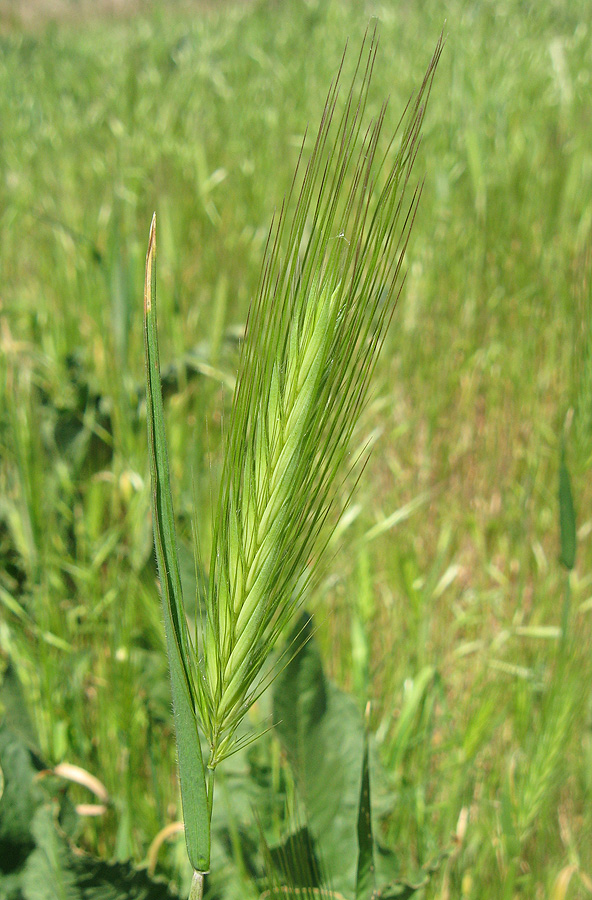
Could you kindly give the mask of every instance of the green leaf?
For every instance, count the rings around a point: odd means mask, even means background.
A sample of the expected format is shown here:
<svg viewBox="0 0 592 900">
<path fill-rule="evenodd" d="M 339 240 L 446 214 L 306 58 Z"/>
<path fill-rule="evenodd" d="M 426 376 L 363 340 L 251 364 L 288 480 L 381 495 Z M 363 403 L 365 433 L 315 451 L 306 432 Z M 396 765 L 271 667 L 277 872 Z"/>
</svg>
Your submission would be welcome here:
<svg viewBox="0 0 592 900">
<path fill-rule="evenodd" d="M 371 900 L 407 900 L 428 885 L 433 875 L 439 871 L 445 859 L 449 857 L 452 849 L 448 847 L 441 852 L 438 856 L 420 869 L 415 877 L 398 879 L 376 890 L 372 895 Z"/>
<path fill-rule="evenodd" d="M 358 864 L 356 880 L 356 900 L 368 900 L 375 888 L 374 842 L 373 840 L 370 796 L 369 756 L 367 735 L 365 736 L 359 809 L 358 814 Z"/>
<path fill-rule="evenodd" d="M 192 649 L 190 644 L 183 603 L 167 452 L 159 362 L 156 313 L 156 223 L 153 216 L 147 253 L 144 304 L 148 433 L 152 484 L 152 509 L 156 553 L 160 577 L 167 649 L 169 662 L 186 841 L 189 858 L 194 870 L 201 872 L 208 871 L 210 862 L 210 817 L 203 762 L 195 712 Z"/>
<path fill-rule="evenodd" d="M 72 850 L 64 831 L 64 815 L 68 816 L 69 802 L 62 795 L 57 803 L 45 789 L 46 781 L 35 778 L 44 766 L 27 747 L 23 736 L 12 730 L 6 720 L 0 724 L 0 758 L 6 783 L 0 806 L 0 897 L 4 900 L 173 900 L 174 896 L 163 883 L 150 879 L 144 871 L 137 870 L 129 863 L 112 865 Z"/>
<path fill-rule="evenodd" d="M 172 892 L 164 882 L 150 878 L 144 870 L 137 869 L 129 863 L 108 863 L 102 860 L 85 857 L 79 858 L 70 853 L 69 859 L 72 869 L 76 874 L 81 900 L 132 900 L 173 900 L 177 895 Z"/>
<path fill-rule="evenodd" d="M 56 829 L 54 811 L 51 805 L 43 805 L 37 811 L 32 824 L 37 846 L 28 858 L 22 874 L 21 887 L 23 900 L 172 900 L 175 896 L 164 883 L 151 879 L 145 871 L 136 869 L 129 863 L 109 863 L 72 851 L 63 837 Z"/>
<path fill-rule="evenodd" d="M 78 900 L 81 896 L 76 884 L 76 875 L 68 866 L 68 847 L 56 830 L 52 807 L 48 805 L 41 805 L 36 812 L 31 827 L 37 846 L 27 859 L 22 878 L 22 887 L 25 900 Z"/>
<path fill-rule="evenodd" d="M 8 873 L 16 869 L 22 864 L 34 845 L 34 841 L 31 831 L 31 824 L 35 811 L 44 798 L 41 788 L 34 779 L 38 772 L 33 755 L 20 736 L 11 729 L 5 719 L 0 726 L 0 764 L 3 774 L 4 788 L 0 804 L 0 873 Z"/>
<path fill-rule="evenodd" d="M 3 658 L 0 654 L 0 716 L 9 726 L 14 733 L 20 735 L 31 749 L 38 749 L 38 738 L 27 708 L 22 687 L 16 668 L 9 658 Z"/>
<path fill-rule="evenodd" d="M 321 888 L 321 875 L 318 861 L 315 854 L 314 842 L 307 827 L 302 827 L 287 836 L 279 845 L 270 847 L 268 852 L 270 860 L 278 874 L 282 886 L 288 885 L 292 888 Z"/>
<path fill-rule="evenodd" d="M 325 678 L 317 645 L 312 638 L 313 625 L 310 617 L 303 615 L 295 630 L 291 649 L 296 651 L 288 664 L 276 679 L 274 685 L 273 709 L 277 732 L 288 753 L 307 812 L 309 827 L 314 838 L 325 881 L 332 889 L 349 897 L 356 894 L 357 863 L 359 847 L 358 827 L 364 748 L 364 725 L 355 701 L 340 691 Z"/>
<path fill-rule="evenodd" d="M 564 445 L 562 445 L 559 473 L 559 506 L 560 528 L 560 562 L 569 570 L 574 568 L 576 555 L 576 519 L 570 477 L 566 462 Z"/>
</svg>

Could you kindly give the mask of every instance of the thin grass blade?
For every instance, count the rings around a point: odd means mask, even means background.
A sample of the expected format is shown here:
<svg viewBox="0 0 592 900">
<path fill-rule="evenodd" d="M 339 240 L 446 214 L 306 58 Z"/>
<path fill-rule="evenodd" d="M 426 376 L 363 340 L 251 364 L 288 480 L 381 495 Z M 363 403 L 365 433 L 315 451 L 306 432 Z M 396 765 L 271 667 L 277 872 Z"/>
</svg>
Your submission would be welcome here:
<svg viewBox="0 0 592 900">
<path fill-rule="evenodd" d="M 180 577 L 166 441 L 158 348 L 156 308 L 156 223 L 154 215 L 151 226 L 146 263 L 144 302 L 148 438 L 152 486 L 152 505 L 155 546 L 160 579 L 170 673 L 186 842 L 190 862 L 197 872 L 208 872 L 210 863 L 210 821 L 204 768 L 195 712 L 193 681 L 191 673 L 191 649 L 184 610 Z"/>
<path fill-rule="evenodd" d="M 358 813 L 358 864 L 356 882 L 356 900 L 370 900 L 376 886 L 375 878 L 374 845 L 371 816 L 369 757 L 368 738 L 365 733 L 364 740 L 364 750 L 359 808 Z"/>
<path fill-rule="evenodd" d="M 570 476 L 566 461 L 565 447 L 562 445 L 559 475 L 559 506 L 560 528 L 560 562 L 569 570 L 574 568 L 576 555 L 576 520 Z"/>
</svg>

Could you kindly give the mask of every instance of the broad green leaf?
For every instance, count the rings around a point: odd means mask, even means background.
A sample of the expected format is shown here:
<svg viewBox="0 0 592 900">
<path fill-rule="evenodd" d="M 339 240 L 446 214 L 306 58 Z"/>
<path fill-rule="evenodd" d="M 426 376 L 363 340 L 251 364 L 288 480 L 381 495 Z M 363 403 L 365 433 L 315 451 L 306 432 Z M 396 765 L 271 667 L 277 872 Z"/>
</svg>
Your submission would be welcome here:
<svg viewBox="0 0 592 900">
<path fill-rule="evenodd" d="M 269 860 L 278 876 L 282 887 L 289 886 L 296 889 L 312 889 L 321 887 L 321 876 L 319 864 L 315 854 L 314 842 L 310 833 L 306 827 L 302 827 L 287 836 L 281 844 L 268 848 Z M 274 888 L 273 881 L 270 890 Z"/>
<path fill-rule="evenodd" d="M 565 458 L 565 447 L 562 445 L 559 475 L 559 505 L 560 527 L 560 561 L 569 571 L 574 567 L 576 554 L 576 521 L 570 477 Z"/>
<path fill-rule="evenodd" d="M 45 765 L 30 750 L 23 735 L 12 729 L 6 720 L 0 724 L 0 757 L 6 781 L 5 791 L 0 806 L 0 899 L 5 900 L 120 900 L 173 900 L 165 884 L 149 878 L 145 871 L 137 870 L 130 864 L 109 864 L 71 849 L 67 834 L 72 832 L 67 819 L 73 811 L 67 798 L 59 790 L 59 802 L 52 798 L 50 781 L 36 778 Z"/>
<path fill-rule="evenodd" d="M 45 803 L 37 809 L 32 824 L 32 832 L 35 838 L 36 847 L 27 859 L 22 878 L 22 887 L 25 900 L 78 900 L 82 896 L 76 885 L 76 875 L 68 866 L 69 847 L 56 830 L 52 806 Z"/>
<path fill-rule="evenodd" d="M 136 868 L 130 863 L 108 863 L 102 860 L 86 857 L 81 857 L 69 853 L 69 864 L 76 877 L 81 900 L 175 900 L 176 896 L 163 881 L 149 877 L 145 870 Z"/>
<path fill-rule="evenodd" d="M 442 851 L 436 858 L 420 869 L 415 877 L 411 877 L 398 879 L 374 891 L 370 900 L 408 900 L 428 885 L 433 875 L 438 872 L 444 861 L 451 855 L 451 848 L 449 847 Z"/>
<path fill-rule="evenodd" d="M 387 797 L 392 802 L 387 781 L 366 737 L 361 713 L 352 698 L 344 694 L 325 677 L 310 617 L 303 615 L 293 633 L 288 652 L 292 657 L 274 683 L 273 712 L 276 729 L 289 757 L 306 811 L 307 823 L 314 842 L 314 853 L 319 862 L 323 883 L 347 898 L 371 897 L 376 883 L 391 882 L 400 872 L 398 860 L 393 852 L 375 843 L 370 818 L 371 804 L 377 811 L 377 798 L 370 793 L 370 763 L 372 759 L 374 795 L 379 784 L 378 807 L 383 807 Z"/>
<path fill-rule="evenodd" d="M 299 648 L 274 683 L 273 710 L 278 734 L 287 751 L 307 813 L 309 827 L 313 836 L 325 882 L 334 890 L 348 897 L 355 897 L 358 853 L 358 818 L 364 750 L 364 727 L 362 717 L 354 700 L 341 692 L 325 678 L 317 645 L 312 638 L 313 627 L 310 618 L 303 616 L 295 630 L 291 649 Z"/>
<path fill-rule="evenodd" d="M 146 275 L 144 300 L 147 414 L 150 462 L 152 481 L 152 509 L 156 553 L 160 577 L 167 649 L 169 662 L 186 841 L 189 858 L 194 870 L 201 872 L 208 871 L 210 862 L 210 820 L 203 762 L 195 712 L 191 656 L 192 650 L 189 639 L 183 603 L 167 452 L 159 361 L 156 311 L 156 224 L 153 216 L 146 262 Z"/>
<path fill-rule="evenodd" d="M 0 655 L 0 719 L 4 720 L 12 731 L 23 738 L 26 744 L 32 749 L 37 749 L 39 744 L 37 735 L 26 705 L 21 683 L 16 668 L 9 658 L 4 659 Z"/>
<path fill-rule="evenodd" d="M 6 720 L 0 724 L 0 764 L 3 774 L 4 788 L 0 804 L 0 872 L 9 872 L 21 865 L 35 843 L 31 834 L 31 823 L 36 809 L 43 799 L 43 794 L 39 785 L 35 780 L 38 770 L 30 749 L 25 745 L 23 737 L 12 730 Z"/>
<path fill-rule="evenodd" d="M 174 896 L 163 882 L 150 878 L 145 870 L 135 869 L 131 863 L 109 863 L 71 850 L 67 842 L 56 828 L 54 812 L 50 804 L 39 806 L 32 824 L 32 830 L 36 840 L 36 847 L 29 856 L 22 872 L 20 897 L 24 900 L 173 900 Z M 0 878 L 0 897 L 3 885 Z"/>
</svg>

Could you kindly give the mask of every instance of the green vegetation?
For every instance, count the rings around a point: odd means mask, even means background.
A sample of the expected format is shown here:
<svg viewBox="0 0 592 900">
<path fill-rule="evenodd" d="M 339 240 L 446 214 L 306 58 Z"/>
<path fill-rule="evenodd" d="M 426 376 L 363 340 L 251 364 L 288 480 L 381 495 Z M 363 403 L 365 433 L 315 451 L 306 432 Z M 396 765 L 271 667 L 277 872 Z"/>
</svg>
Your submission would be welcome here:
<svg viewBox="0 0 592 900">
<path fill-rule="evenodd" d="M 117 21 L 47 24 L 27 33 L 5 25 L 0 36 L 0 632 L 3 667 L 18 673 L 33 720 L 25 740 L 47 764 L 75 763 L 101 780 L 110 794 L 106 812 L 64 829 L 77 845 L 106 860 L 145 862 L 182 893 L 191 879 L 182 836 L 150 846 L 161 830 L 181 817 L 167 668 L 150 520 L 141 302 L 147 222 L 158 210 L 160 350 L 181 579 L 190 619 L 208 594 L 207 573 L 193 563 L 194 513 L 205 560 L 211 551 L 212 500 L 220 483 L 240 334 L 257 284 L 269 225 L 291 182 L 305 128 L 316 126 L 346 38 L 357 49 L 371 14 L 379 16 L 381 47 L 368 102 L 370 113 L 390 94 L 384 136 L 393 132 L 401 109 L 422 77 L 445 19 L 446 43 L 423 129 L 416 171 L 426 182 L 407 257 L 405 286 L 374 377 L 371 398 L 353 435 L 352 458 L 371 440 L 373 453 L 329 553 L 326 576 L 305 604 L 317 627 L 312 663 L 291 664 L 241 723 L 241 743 L 277 722 L 277 728 L 220 765 L 212 830 L 212 897 L 259 896 L 264 871 L 286 871 L 294 850 L 286 835 L 297 823 L 319 882 L 346 889 L 331 851 L 346 839 L 374 849 L 375 869 L 398 883 L 391 896 L 420 887 L 426 897 L 586 897 L 592 889 L 590 506 L 589 470 L 592 453 L 591 335 L 592 53 L 587 2 L 365 3 L 297 1 L 228 5 L 223 14 L 182 7 Z M 333 739 L 350 765 L 340 786 L 300 739 L 313 698 L 307 678 L 288 709 L 305 709 L 290 723 L 283 698 L 321 658 L 327 675 L 327 708 L 348 730 L 320 723 L 314 736 L 326 757 Z M 373 817 L 371 834 L 359 824 L 364 748 L 359 722 L 368 700 Z M 35 795 L 32 839 L 21 821 L 22 860 L 52 847 L 46 802 Z M 329 805 L 314 778 L 352 809 L 346 836 L 327 837 L 323 815 Z M 73 784 L 66 794 L 72 804 L 88 803 L 86 788 Z M 5 785 L 0 814 L 5 817 L 10 783 L 2 754 Z M 348 84 L 357 53 L 349 53 L 343 79 Z M 2 695 L 8 726 L 15 711 Z"/>
<path fill-rule="evenodd" d="M 275 678 L 266 671 L 277 641 L 321 574 L 318 566 L 335 530 L 325 527 L 338 502 L 346 459 L 351 473 L 350 444 L 395 307 L 404 256 L 420 196 L 419 187 L 406 197 L 433 77 L 442 48 L 441 38 L 417 95 L 411 100 L 397 140 L 381 158 L 378 151 L 386 104 L 368 126 L 363 121 L 378 45 L 376 30 L 364 40 L 351 86 L 339 109 L 340 73 L 334 78 L 304 174 L 299 163 L 291 189 L 267 243 L 257 294 L 249 308 L 225 448 L 221 481 L 214 511 L 208 585 L 196 623 L 195 640 L 190 637 L 183 597 L 170 477 L 158 347 L 156 300 L 156 216 L 152 218 L 147 255 L 144 300 L 147 410 L 154 532 L 169 662 L 186 844 L 194 873 L 190 898 L 203 896 L 204 874 L 210 871 L 210 832 L 216 766 L 254 740 L 237 735 L 247 712 Z M 210 750 L 204 770 L 198 725 Z M 195 569 L 203 569 L 196 522 Z M 371 897 L 356 886 L 356 897 Z"/>
</svg>

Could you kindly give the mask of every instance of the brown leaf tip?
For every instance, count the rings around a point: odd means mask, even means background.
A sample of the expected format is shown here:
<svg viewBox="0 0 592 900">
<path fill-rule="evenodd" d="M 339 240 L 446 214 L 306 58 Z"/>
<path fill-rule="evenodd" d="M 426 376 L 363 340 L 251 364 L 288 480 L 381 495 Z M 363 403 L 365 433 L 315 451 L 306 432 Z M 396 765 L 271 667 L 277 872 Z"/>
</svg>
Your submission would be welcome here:
<svg viewBox="0 0 592 900">
<path fill-rule="evenodd" d="M 146 314 L 151 310 L 152 300 L 152 275 L 156 245 L 156 213 L 154 212 L 151 222 L 146 260 L 145 284 L 144 295 L 144 309 Z"/>
</svg>

